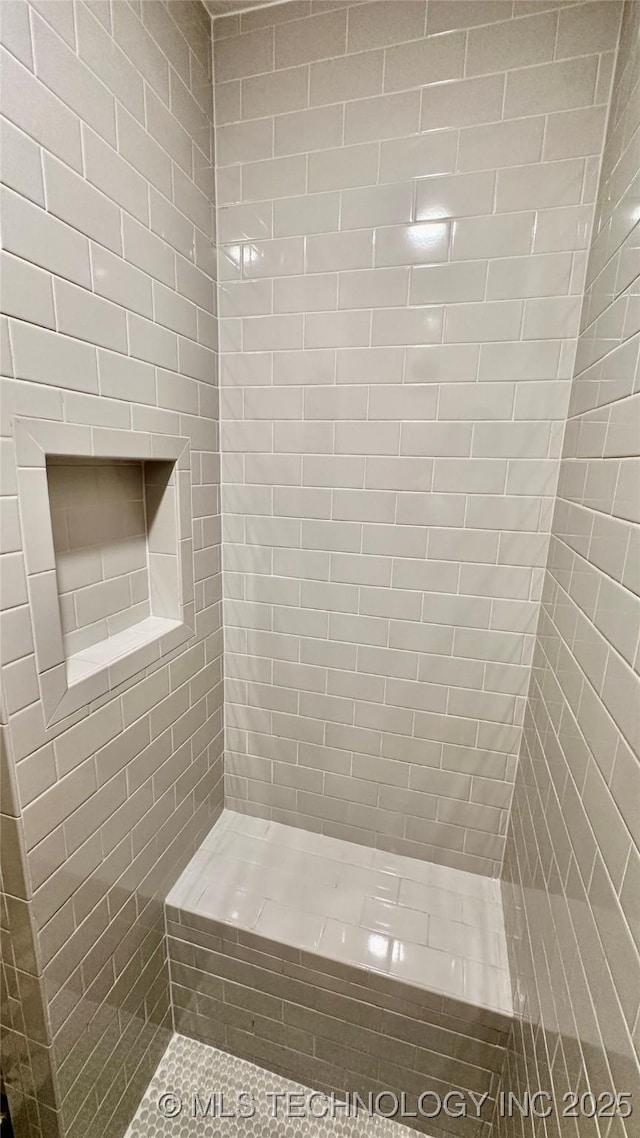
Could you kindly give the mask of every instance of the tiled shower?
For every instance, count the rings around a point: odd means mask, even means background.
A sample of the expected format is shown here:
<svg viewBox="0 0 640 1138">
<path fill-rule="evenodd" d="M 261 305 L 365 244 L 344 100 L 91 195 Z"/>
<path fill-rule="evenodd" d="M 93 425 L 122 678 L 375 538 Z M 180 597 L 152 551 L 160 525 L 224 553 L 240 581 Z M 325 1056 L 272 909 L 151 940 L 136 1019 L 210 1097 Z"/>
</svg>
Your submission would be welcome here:
<svg viewBox="0 0 640 1138">
<path fill-rule="evenodd" d="M 640 920 L 638 685 L 640 30 L 639 0 L 89 0 L 1 0 L 1 467 L 2 489 L 1 1075 L 15 1138 L 151 1138 L 156 1135 L 402 1136 L 398 1122 L 431 1138 L 631 1138 L 639 1132 Z M 306 1103 L 306 1120 L 190 1117 L 187 1097 L 226 1089 L 255 1096 L 292 1087 Z M 387 1118 L 316 1120 L 312 1094 L 398 1100 Z"/>
</svg>

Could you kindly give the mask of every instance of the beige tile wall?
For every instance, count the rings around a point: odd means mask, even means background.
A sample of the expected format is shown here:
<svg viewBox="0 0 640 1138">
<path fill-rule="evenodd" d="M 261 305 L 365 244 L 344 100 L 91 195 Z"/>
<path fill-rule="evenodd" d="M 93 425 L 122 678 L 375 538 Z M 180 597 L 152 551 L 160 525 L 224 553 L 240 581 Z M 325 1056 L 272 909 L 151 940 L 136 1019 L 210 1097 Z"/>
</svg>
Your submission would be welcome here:
<svg viewBox="0 0 640 1138">
<path fill-rule="evenodd" d="M 214 21 L 214 46 L 222 370 L 223 503 L 225 516 L 226 792 L 232 807 L 468 869 L 497 874 L 503 854 L 577 333 L 589 235 L 620 14 L 619 4 L 395 0 L 391 3 L 288 3 Z"/>
<path fill-rule="evenodd" d="M 628 2 L 624 11 L 620 48 L 587 273 L 587 281 L 532 676 L 504 870 L 504 893 L 512 971 L 524 1018 L 513 1037 L 502 1085 L 519 1093 L 540 1088 L 561 1098 L 567 1091 L 635 1094 L 633 1117 L 561 1119 L 555 1111 L 544 1127 L 545 1138 L 621 1138 L 637 1134 L 640 1085 L 636 1033 L 640 1000 L 638 945 L 640 885 L 640 774 L 638 760 L 638 628 L 639 412 L 638 211 L 640 203 L 638 128 L 640 116 L 640 5 Z M 530 1129 L 516 1118 L 497 1127 L 501 1136 L 529 1135 Z"/>
<path fill-rule="evenodd" d="M 619 10 L 618 4 L 452 3 L 394 0 L 393 5 L 291 4 L 216 22 L 224 332 L 229 804 L 489 873 L 500 864 L 568 391 Z M 208 22 L 192 0 L 99 3 L 5 0 L 2 16 L 3 373 L 0 449 L 3 465 L 3 688 L 9 764 L 15 787 L 9 831 L 26 856 L 26 874 L 5 882 L 11 938 L 30 929 L 41 975 L 20 1040 L 37 1040 L 40 1001 L 45 1008 L 43 1053 L 31 1051 L 9 1088 L 34 1136 L 122 1133 L 168 1034 L 168 987 L 161 898 L 221 806 L 221 648 L 213 187 Z M 575 483 L 563 483 L 543 620 L 560 622 L 539 640 L 532 708 L 543 727 L 529 726 L 509 863 L 526 883 L 548 881 L 555 909 L 529 912 L 537 967 L 552 974 L 558 1006 L 570 971 L 583 1040 L 595 1038 L 587 992 L 599 993 L 599 1046 L 579 1049 L 593 1067 L 603 1053 L 621 1083 L 630 1070 L 629 1029 L 618 1004 L 634 962 L 620 911 L 632 914 L 634 866 L 622 824 L 609 826 L 602 802 L 629 810 L 627 643 L 609 608 L 632 487 L 621 460 L 617 506 L 608 511 L 603 458 Z M 45 729 L 37 684 L 14 479 L 13 418 L 22 416 L 191 437 L 197 634 L 186 648 L 53 729 Z M 633 86 L 630 62 L 618 93 L 594 250 L 572 421 L 580 421 L 580 459 L 625 454 L 632 306 L 606 299 L 628 289 L 627 187 L 633 152 L 624 106 Z M 523 1086 L 534 1055 L 572 1067 L 572 1026 L 560 1039 L 541 1031 L 532 988 L 525 1029 L 511 1060 Z M 568 912 L 585 955 L 555 956 L 555 921 L 568 928 Z M 554 747 L 554 732 L 570 730 L 579 698 L 594 751 L 592 764 L 577 730 Z M 594 378 L 591 352 L 615 348 L 602 358 L 622 367 Z M 568 762 L 545 774 L 538 742 Z M 603 585 L 600 609 L 581 570 L 588 564 Z M 569 584 L 584 621 L 560 591 Z M 583 475 L 567 455 L 566 478 Z M 605 443 L 596 441 L 611 402 Z M 568 703 L 555 699 L 561 674 Z M 568 900 L 554 904 L 560 879 Z M 534 818 L 541 862 L 530 838 Z"/>
<path fill-rule="evenodd" d="M 45 1058 L 30 1081 L 6 1070 L 10 1102 L 31 1123 L 24 1133 L 39 1138 L 63 1132 L 67 1138 L 122 1134 L 166 1043 L 171 1022 L 162 898 L 222 807 L 222 701 L 219 476 L 210 20 L 199 3 L 184 0 L 102 3 L 9 1 L 2 5 L 2 191 L 3 235 L 2 404 L 3 692 L 8 761 L 15 783 L 15 836 L 26 857 L 24 896 L 6 879 L 10 907 L 19 899 L 28 909 L 42 978 L 36 995 L 45 1003 Z M 46 728 L 38 689 L 16 493 L 13 433 L 16 416 L 91 427 L 188 437 L 191 449 L 195 634 L 187 644 L 56 726 Z"/>
<path fill-rule="evenodd" d="M 0 1068 L 4 1084 L 10 1089 L 12 1124 L 17 1137 L 41 1138 L 58 1133 L 55 1111 L 56 1102 L 51 1073 L 52 1067 L 39 964 L 35 946 L 27 877 L 18 818 L 20 814 L 14 777 L 9 765 L 4 740 L 0 738 L 0 941 L 2 950 L 0 958 Z"/>
<path fill-rule="evenodd" d="M 47 462 L 47 477 L 56 559 L 56 572 L 66 651 L 70 655 L 150 616 L 149 583 L 145 505 L 144 470 L 142 463 L 96 461 L 89 463 Z"/>
</svg>

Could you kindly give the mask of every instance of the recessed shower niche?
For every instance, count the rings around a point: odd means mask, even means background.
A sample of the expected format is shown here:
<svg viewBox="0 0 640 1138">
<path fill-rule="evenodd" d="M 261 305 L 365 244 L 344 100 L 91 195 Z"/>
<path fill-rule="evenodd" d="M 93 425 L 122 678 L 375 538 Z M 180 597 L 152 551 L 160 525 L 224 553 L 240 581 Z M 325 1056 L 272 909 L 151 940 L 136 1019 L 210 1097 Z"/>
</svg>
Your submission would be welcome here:
<svg viewBox="0 0 640 1138">
<path fill-rule="evenodd" d="M 193 634 L 193 591 L 190 452 L 187 438 L 85 427 L 33 420 L 18 420 L 15 427 L 19 502 L 38 674 L 47 723 L 55 722 L 129 679 Z"/>
</svg>

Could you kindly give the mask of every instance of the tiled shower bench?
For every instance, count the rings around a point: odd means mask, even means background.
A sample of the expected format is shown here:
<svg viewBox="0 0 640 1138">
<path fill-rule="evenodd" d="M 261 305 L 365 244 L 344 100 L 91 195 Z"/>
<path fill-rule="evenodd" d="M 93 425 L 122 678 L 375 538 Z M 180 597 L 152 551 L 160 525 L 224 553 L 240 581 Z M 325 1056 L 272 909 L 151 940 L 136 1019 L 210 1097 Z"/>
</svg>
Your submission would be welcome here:
<svg viewBox="0 0 640 1138">
<path fill-rule="evenodd" d="M 435 1137 L 489 1135 L 496 1088 L 513 1015 L 499 885 L 488 878 L 357 845 L 261 819 L 224 811 L 168 896 L 166 910 L 175 1029 L 317 1089 L 368 1095 L 386 1091 L 405 1096 L 407 1113 L 415 1108 L 420 1094 L 424 1111 L 432 1115 L 448 1093 L 448 1112 L 432 1117 L 405 1117 L 405 1122 Z M 478 1119 L 471 1093 L 487 1096 Z"/>
</svg>

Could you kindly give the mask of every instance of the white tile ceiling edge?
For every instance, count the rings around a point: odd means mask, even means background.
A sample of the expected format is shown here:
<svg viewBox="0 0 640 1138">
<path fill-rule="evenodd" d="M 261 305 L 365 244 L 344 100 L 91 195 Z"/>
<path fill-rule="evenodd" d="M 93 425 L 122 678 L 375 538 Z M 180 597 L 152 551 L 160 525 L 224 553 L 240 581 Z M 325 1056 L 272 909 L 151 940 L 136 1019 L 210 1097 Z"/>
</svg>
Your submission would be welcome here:
<svg viewBox="0 0 640 1138">
<path fill-rule="evenodd" d="M 212 19 L 218 18 L 222 16 L 248 12 L 260 8 L 271 6 L 282 3 L 284 0 L 202 0 L 205 8 Z"/>
</svg>

